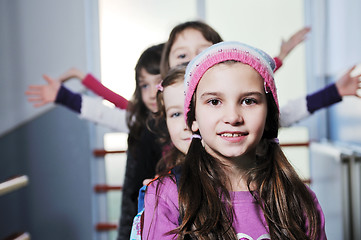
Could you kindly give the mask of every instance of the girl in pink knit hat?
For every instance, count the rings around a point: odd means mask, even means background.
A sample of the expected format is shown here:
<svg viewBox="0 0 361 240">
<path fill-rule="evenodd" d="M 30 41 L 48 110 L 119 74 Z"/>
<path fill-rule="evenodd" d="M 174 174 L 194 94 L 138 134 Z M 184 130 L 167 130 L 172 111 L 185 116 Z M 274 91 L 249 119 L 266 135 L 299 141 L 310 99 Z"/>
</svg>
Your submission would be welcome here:
<svg viewBox="0 0 361 240">
<path fill-rule="evenodd" d="M 222 42 L 206 49 L 189 63 L 185 76 L 185 99 L 184 110 L 186 123 L 193 133 L 191 144 L 185 159 L 180 165 L 181 169 L 180 181 L 176 183 L 173 175 L 165 175 L 152 182 L 148 187 L 145 197 L 144 223 L 142 239 L 288 239 L 326 239 L 323 213 L 315 195 L 301 180 L 283 153 L 277 141 L 279 122 L 279 112 L 277 94 L 273 76 L 275 62 L 263 51 L 238 42 Z"/>
</svg>

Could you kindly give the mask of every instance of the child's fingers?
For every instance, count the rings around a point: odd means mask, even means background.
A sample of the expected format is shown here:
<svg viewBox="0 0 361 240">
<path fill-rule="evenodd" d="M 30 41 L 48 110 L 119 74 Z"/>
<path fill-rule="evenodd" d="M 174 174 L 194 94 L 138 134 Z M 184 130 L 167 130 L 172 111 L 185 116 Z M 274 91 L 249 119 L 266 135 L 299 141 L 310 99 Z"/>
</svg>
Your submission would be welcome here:
<svg viewBox="0 0 361 240">
<path fill-rule="evenodd" d="M 34 95 L 40 95 L 40 91 L 27 90 L 26 92 L 25 90 L 25 95 L 31 96 Z"/>
<path fill-rule="evenodd" d="M 307 34 L 311 29 L 308 27 L 306 27 L 304 28 L 297 33 L 296 32 L 296 36 L 298 36 L 302 38 L 305 38 Z"/>
<path fill-rule="evenodd" d="M 353 77 L 355 79 L 359 79 L 361 77 L 361 73 Z"/>
<path fill-rule="evenodd" d="M 32 103 L 33 107 L 40 107 L 45 105 L 49 103 L 49 102 L 41 98 L 29 98 L 27 99 L 29 103 Z"/>
<path fill-rule="evenodd" d="M 304 27 L 301 31 L 303 35 L 305 35 L 312 30 L 311 29 L 310 27 Z"/>
<path fill-rule="evenodd" d="M 39 107 L 43 106 L 47 104 L 47 102 L 41 102 L 39 103 L 33 104 L 34 107 Z"/>
<path fill-rule="evenodd" d="M 356 67 L 356 65 L 354 65 L 345 73 L 349 75 Z"/>
<path fill-rule="evenodd" d="M 298 32 L 292 37 L 291 36 L 291 41 L 293 41 L 295 45 L 296 45 L 302 42 L 306 39 L 307 35 L 307 34 L 311 29 L 308 27 L 306 27 L 304 28 Z"/>
<path fill-rule="evenodd" d="M 41 85 L 29 85 L 28 88 L 30 90 L 38 90 L 38 91 L 42 90 L 43 86 Z"/>
<path fill-rule="evenodd" d="M 43 77 L 50 85 L 52 83 L 56 80 L 54 80 L 47 75 L 44 74 Z"/>
<path fill-rule="evenodd" d="M 27 100 L 30 102 L 36 102 L 43 101 L 43 98 L 39 97 L 29 97 Z"/>
</svg>

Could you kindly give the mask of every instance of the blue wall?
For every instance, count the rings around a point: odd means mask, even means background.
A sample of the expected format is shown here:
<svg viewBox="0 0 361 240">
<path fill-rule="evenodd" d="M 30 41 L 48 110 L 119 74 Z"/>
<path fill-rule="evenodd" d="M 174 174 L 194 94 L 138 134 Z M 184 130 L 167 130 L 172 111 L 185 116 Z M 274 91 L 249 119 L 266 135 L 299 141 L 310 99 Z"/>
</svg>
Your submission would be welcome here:
<svg viewBox="0 0 361 240">
<path fill-rule="evenodd" d="M 92 193 L 90 164 L 91 154 L 88 123 L 79 119 L 76 114 L 62 107 L 57 107 L 31 122 L 0 138 L 0 150 L 1 154 L 0 169 L 0 181 L 15 175 L 26 174 L 29 178 L 29 186 L 6 195 L 0 196 L 0 239 L 17 231 L 27 231 L 31 233 L 31 239 L 38 239 L 66 240 L 75 239 L 92 239 L 92 232 L 94 228 L 92 224 Z"/>
</svg>

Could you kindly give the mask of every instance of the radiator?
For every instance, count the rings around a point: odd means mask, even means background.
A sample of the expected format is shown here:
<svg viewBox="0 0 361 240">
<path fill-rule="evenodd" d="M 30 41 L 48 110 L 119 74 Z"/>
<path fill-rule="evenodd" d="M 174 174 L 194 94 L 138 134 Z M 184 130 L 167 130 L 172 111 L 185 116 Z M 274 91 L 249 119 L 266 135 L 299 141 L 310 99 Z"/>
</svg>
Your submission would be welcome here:
<svg viewBox="0 0 361 240">
<path fill-rule="evenodd" d="M 361 238 L 361 150 L 361 146 L 355 145 L 350 145 L 339 143 L 322 142 L 320 143 L 310 143 L 310 171 L 312 183 L 311 188 L 316 194 L 318 198 L 325 215 L 326 225 L 326 233 L 329 240 L 360 240 Z"/>
</svg>

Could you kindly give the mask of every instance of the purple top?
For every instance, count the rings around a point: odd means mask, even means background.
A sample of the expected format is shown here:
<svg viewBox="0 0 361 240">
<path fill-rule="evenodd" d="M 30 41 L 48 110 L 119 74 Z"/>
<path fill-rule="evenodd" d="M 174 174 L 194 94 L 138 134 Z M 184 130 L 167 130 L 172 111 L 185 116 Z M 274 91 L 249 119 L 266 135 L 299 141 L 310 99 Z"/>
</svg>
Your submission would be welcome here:
<svg viewBox="0 0 361 240">
<path fill-rule="evenodd" d="M 155 239 L 159 240 L 166 239 L 176 239 L 177 235 L 167 235 L 166 233 L 174 229 L 178 226 L 179 211 L 178 204 L 178 195 L 176 183 L 168 177 L 161 182 L 155 181 L 148 186 L 145 197 L 145 202 L 144 221 L 142 239 Z M 232 202 L 234 210 L 233 226 L 239 240 L 267 240 L 271 238 L 268 232 L 268 227 L 261 209 L 252 196 L 248 191 L 240 191 L 231 193 Z M 325 232 L 324 216 L 315 194 L 310 190 L 311 194 L 314 196 L 314 200 L 322 221 L 321 232 L 320 240 L 327 239 Z M 161 184 L 158 190 L 158 195 L 157 197 L 156 190 L 158 184 Z M 157 207 L 155 209 L 156 203 L 158 203 Z"/>
</svg>

